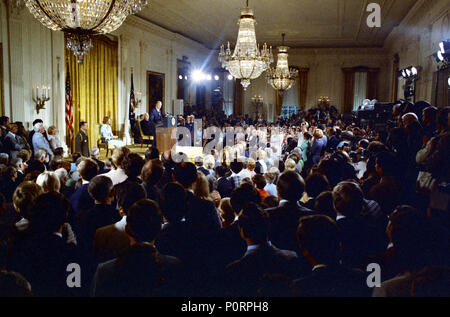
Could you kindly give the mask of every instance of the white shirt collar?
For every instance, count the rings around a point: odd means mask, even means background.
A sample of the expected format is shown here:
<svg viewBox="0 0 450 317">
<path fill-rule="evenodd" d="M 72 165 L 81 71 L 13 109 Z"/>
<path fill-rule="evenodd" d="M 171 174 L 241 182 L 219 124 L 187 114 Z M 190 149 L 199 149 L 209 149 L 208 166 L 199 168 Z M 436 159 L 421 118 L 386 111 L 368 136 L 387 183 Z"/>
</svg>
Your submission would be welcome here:
<svg viewBox="0 0 450 317">
<path fill-rule="evenodd" d="M 312 270 L 313 271 L 317 269 L 322 267 L 326 267 L 328 265 L 322 264 L 317 264 L 319 265 L 315 265 Z"/>
<path fill-rule="evenodd" d="M 251 245 L 247 247 L 247 252 L 253 250 L 259 249 L 262 246 L 259 244 L 257 245 Z M 271 240 L 270 242 L 269 240 L 267 244 L 270 246 L 272 246 Z"/>
<path fill-rule="evenodd" d="M 60 237 L 61 239 L 63 237 L 62 234 L 63 233 L 55 232 L 53 234 Z"/>
<path fill-rule="evenodd" d="M 126 220 L 127 216 L 125 216 L 127 215 L 123 216 L 121 220 L 115 223 L 114 225 L 118 230 L 123 231 L 125 230 L 126 222 L 127 224 Z"/>
<path fill-rule="evenodd" d="M 14 136 L 15 138 L 15 134 L 10 131 L 7 133 L 10 134 Z"/>
<path fill-rule="evenodd" d="M 279 206 L 285 205 L 284 204 L 288 203 L 288 200 L 282 199 L 281 201 L 280 199 Z"/>
<path fill-rule="evenodd" d="M 336 217 L 336 221 L 338 221 L 338 220 L 346 218 L 346 216 L 340 215 Z"/>
</svg>

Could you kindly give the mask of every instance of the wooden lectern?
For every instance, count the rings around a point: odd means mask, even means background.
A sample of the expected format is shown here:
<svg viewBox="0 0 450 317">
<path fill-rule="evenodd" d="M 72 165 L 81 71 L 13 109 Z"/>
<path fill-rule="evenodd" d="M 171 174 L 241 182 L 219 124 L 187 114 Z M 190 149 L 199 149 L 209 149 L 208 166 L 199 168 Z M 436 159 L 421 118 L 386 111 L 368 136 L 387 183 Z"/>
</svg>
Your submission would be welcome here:
<svg viewBox="0 0 450 317">
<path fill-rule="evenodd" d="M 156 146 L 157 148 L 161 154 L 166 151 L 171 150 L 174 145 L 175 145 L 177 140 L 176 139 L 172 139 L 172 133 L 176 133 L 177 127 L 171 128 L 158 127 L 157 129 L 156 127 Z M 172 131 L 175 130 L 175 132 Z"/>
<path fill-rule="evenodd" d="M 156 127 L 156 146 L 160 153 L 167 151 L 172 149 L 172 148 L 176 143 L 176 138 L 172 139 L 172 132 L 175 136 L 177 127 L 177 118 L 169 115 L 164 117 L 160 123 Z M 172 131 L 175 130 L 175 132 Z"/>
</svg>

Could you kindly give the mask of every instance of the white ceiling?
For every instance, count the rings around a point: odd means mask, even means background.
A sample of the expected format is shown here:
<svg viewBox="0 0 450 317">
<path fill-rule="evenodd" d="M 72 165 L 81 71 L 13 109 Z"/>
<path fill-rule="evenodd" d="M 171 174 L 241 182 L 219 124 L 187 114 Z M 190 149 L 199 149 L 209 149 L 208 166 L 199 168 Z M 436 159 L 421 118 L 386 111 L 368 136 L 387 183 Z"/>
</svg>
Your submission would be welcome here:
<svg viewBox="0 0 450 317">
<path fill-rule="evenodd" d="M 250 0 L 249 7 L 254 9 L 257 24 L 256 28 L 257 42 L 265 42 L 276 47 L 281 44 L 281 33 L 286 33 L 286 45 L 293 47 L 381 47 L 395 25 L 399 24 L 418 0 Z M 238 28 L 237 23 L 240 13 L 240 8 L 245 6 L 245 0 L 150 0 L 148 6 L 137 15 L 169 30 L 183 35 L 205 45 L 210 48 L 215 48 L 225 41 L 236 42 Z M 382 9 L 382 28 L 369 28 L 366 23 L 367 16 L 366 7 L 371 2 L 379 3 Z"/>
</svg>

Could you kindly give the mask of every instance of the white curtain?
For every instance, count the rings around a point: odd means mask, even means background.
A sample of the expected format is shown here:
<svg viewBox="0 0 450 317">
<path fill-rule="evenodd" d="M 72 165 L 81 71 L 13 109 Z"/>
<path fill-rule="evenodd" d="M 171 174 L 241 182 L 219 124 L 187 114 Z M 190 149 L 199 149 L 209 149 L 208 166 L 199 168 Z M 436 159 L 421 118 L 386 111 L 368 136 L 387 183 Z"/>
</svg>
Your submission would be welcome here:
<svg viewBox="0 0 450 317">
<path fill-rule="evenodd" d="M 368 75 L 367 77 L 368 72 L 356 72 L 355 74 L 354 89 L 354 101 L 353 110 L 357 110 L 357 109 L 363 102 L 367 95 L 367 81 Z"/>
</svg>

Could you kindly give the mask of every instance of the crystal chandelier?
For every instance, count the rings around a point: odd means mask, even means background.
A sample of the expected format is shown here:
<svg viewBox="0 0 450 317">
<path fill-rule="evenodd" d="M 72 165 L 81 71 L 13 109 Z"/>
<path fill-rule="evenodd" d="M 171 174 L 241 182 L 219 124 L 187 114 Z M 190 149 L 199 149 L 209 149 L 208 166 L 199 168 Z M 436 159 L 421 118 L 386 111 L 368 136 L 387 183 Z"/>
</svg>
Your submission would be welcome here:
<svg viewBox="0 0 450 317">
<path fill-rule="evenodd" d="M 298 76 L 298 70 L 294 69 L 293 68 L 289 69 L 288 60 L 288 47 L 284 45 L 285 34 L 283 32 L 282 37 L 282 46 L 278 47 L 278 57 L 277 64 L 276 68 L 272 68 L 267 71 L 267 79 L 269 84 L 280 93 L 282 93 L 292 87 L 295 81 Z"/>
<path fill-rule="evenodd" d="M 79 63 L 92 47 L 92 36 L 94 35 L 110 33 L 115 30 L 121 25 L 128 15 L 134 14 L 140 11 L 149 2 L 146 0 L 42 0 L 25 0 L 26 5 L 31 13 L 45 26 L 54 31 L 62 31 L 67 34 L 67 42 L 66 47 L 73 51 L 74 55 L 79 56 Z"/>
<path fill-rule="evenodd" d="M 228 70 L 233 77 L 241 79 L 241 83 L 245 90 L 250 85 L 250 81 L 259 77 L 265 70 L 269 69 L 270 65 L 273 61 L 272 47 L 269 48 L 265 42 L 261 51 L 256 41 L 255 26 L 256 21 L 255 20 L 253 10 L 248 7 L 248 0 L 246 8 L 241 9 L 241 16 L 238 23 L 239 29 L 236 46 L 232 54 L 229 41 L 226 50 L 223 44 L 221 47 L 219 55 L 219 60 L 222 64 L 222 67 Z"/>
</svg>

